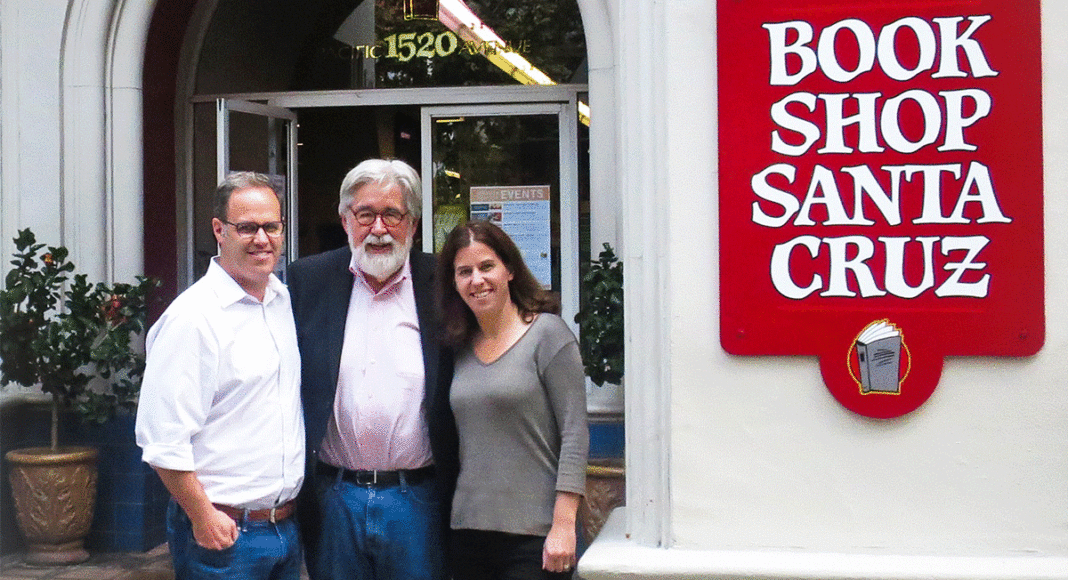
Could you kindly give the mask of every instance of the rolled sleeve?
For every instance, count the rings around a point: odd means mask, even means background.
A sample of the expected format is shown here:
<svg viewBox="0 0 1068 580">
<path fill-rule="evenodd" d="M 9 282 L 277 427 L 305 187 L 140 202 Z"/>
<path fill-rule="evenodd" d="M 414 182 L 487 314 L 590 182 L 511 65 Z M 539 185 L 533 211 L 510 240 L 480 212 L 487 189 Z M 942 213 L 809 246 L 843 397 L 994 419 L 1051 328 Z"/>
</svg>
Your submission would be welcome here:
<svg viewBox="0 0 1068 580">
<path fill-rule="evenodd" d="M 177 314 L 168 312 L 151 328 L 146 341 L 146 367 L 142 383 L 135 426 L 136 441 L 143 451 L 142 460 L 155 467 L 184 471 L 196 471 L 192 441 L 196 434 L 203 429 L 214 393 L 217 351 L 210 329 L 200 316 L 179 310 Z"/>
</svg>

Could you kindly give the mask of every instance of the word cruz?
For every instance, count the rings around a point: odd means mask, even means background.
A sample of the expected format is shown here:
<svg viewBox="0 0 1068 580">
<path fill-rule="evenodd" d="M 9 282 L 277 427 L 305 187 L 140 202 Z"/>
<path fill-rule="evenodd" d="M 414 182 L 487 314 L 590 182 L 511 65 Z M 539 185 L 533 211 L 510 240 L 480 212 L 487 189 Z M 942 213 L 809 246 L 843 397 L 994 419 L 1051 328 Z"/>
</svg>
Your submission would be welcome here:
<svg viewBox="0 0 1068 580">
<path fill-rule="evenodd" d="M 877 33 L 861 19 L 844 19 L 818 31 L 806 21 L 765 23 L 769 45 L 769 87 L 797 87 L 771 104 L 768 113 L 775 127 L 770 134 L 770 152 L 793 160 L 784 164 L 781 157 L 751 177 L 751 223 L 795 234 L 773 247 L 769 262 L 772 286 L 784 298 L 800 301 L 818 292 L 821 297 L 874 297 L 890 295 L 911 300 L 931 291 L 937 297 L 985 298 L 993 280 L 980 256 L 988 245 L 993 245 L 992 230 L 1014 221 L 1003 209 L 990 159 L 981 158 L 980 142 L 968 139 L 976 124 L 993 115 L 994 100 L 984 79 L 998 76 L 976 36 L 991 15 L 924 19 L 917 17 L 901 18 L 882 27 Z M 798 89 L 803 80 L 815 74 L 846 87 L 878 68 L 880 87 L 904 86 L 905 90 L 889 96 L 873 91 L 812 94 Z M 848 235 L 818 237 L 802 230 L 819 226 L 849 229 Z M 921 162 L 880 163 L 890 153 L 923 156 Z M 944 84 L 955 79 L 956 87 Z"/>
</svg>

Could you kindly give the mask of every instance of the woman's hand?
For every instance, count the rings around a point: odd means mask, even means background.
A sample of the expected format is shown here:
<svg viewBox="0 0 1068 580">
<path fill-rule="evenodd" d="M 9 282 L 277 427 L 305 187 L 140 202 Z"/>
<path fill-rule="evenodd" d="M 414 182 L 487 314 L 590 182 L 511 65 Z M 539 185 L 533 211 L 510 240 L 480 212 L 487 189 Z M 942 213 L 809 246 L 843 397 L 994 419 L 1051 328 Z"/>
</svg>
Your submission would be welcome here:
<svg viewBox="0 0 1068 580">
<path fill-rule="evenodd" d="M 543 569 L 552 572 L 568 572 L 573 568 L 576 562 L 576 536 L 573 523 L 570 527 L 554 524 L 546 538 L 543 549 Z"/>
<path fill-rule="evenodd" d="M 576 535 L 575 528 L 576 516 L 581 496 L 577 494 L 568 492 L 557 492 L 554 506 L 553 523 L 544 543 L 543 552 L 543 569 L 550 572 L 567 572 L 573 569 L 576 563 Z"/>
</svg>

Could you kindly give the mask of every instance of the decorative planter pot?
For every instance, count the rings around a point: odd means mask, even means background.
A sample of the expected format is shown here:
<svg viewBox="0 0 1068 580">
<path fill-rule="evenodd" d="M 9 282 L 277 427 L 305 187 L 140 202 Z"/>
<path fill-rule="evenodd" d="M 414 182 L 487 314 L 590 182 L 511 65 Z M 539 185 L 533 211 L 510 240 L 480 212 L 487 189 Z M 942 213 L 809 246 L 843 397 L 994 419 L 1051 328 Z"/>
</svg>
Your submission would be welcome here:
<svg viewBox="0 0 1068 580">
<path fill-rule="evenodd" d="M 610 512 L 625 503 L 625 471 L 622 458 L 610 458 L 594 459 L 590 458 L 587 468 L 587 477 L 586 494 L 579 508 L 579 518 L 582 525 L 583 539 L 586 545 L 590 544 L 602 528 Z"/>
<path fill-rule="evenodd" d="M 586 382 L 587 408 L 591 415 L 622 416 L 624 409 L 624 385 L 620 384 L 614 384 L 606 383 L 600 386 L 595 385 L 587 377 Z"/>
<path fill-rule="evenodd" d="M 26 563 L 42 565 L 72 564 L 86 561 L 90 556 L 83 546 L 92 522 L 97 483 L 97 450 L 89 447 L 61 447 L 56 452 L 47 447 L 10 450 L 6 455 L 9 465 L 9 475 L 18 524 L 27 541 Z"/>
</svg>

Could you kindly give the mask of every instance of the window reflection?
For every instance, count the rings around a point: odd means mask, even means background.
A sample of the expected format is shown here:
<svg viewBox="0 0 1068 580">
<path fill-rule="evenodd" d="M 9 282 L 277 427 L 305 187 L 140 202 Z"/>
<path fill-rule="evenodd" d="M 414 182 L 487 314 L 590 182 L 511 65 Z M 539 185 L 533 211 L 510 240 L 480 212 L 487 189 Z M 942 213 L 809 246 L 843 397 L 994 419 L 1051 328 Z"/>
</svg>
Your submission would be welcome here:
<svg viewBox="0 0 1068 580">
<path fill-rule="evenodd" d="M 585 81 L 585 42 L 577 3 L 573 0 L 531 2 L 524 0 L 305 0 L 301 2 L 248 2 L 244 0 L 220 0 L 204 41 L 197 93 L 323 90 L 568 83 Z M 228 62 L 225 70 L 210 64 Z"/>
</svg>

